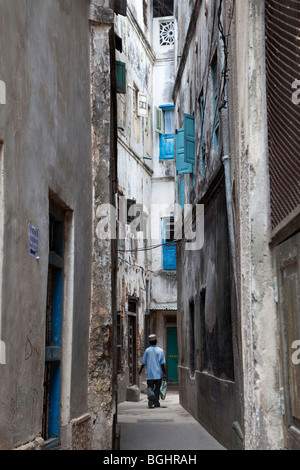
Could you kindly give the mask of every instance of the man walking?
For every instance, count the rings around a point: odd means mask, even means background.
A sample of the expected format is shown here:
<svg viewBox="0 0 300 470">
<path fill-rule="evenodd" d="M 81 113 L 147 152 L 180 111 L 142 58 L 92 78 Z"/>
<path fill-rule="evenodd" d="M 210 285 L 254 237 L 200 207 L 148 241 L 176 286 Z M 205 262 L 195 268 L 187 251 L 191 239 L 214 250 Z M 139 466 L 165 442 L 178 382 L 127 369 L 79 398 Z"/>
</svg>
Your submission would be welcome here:
<svg viewBox="0 0 300 470">
<path fill-rule="evenodd" d="M 165 368 L 166 361 L 164 353 L 162 349 L 157 346 L 157 342 L 156 335 L 150 335 L 149 337 L 150 347 L 146 349 L 144 355 L 139 373 L 140 376 L 145 366 L 147 368 L 148 404 L 149 408 L 156 407 L 160 407 L 160 402 L 159 402 L 162 379 L 166 377 Z"/>
</svg>

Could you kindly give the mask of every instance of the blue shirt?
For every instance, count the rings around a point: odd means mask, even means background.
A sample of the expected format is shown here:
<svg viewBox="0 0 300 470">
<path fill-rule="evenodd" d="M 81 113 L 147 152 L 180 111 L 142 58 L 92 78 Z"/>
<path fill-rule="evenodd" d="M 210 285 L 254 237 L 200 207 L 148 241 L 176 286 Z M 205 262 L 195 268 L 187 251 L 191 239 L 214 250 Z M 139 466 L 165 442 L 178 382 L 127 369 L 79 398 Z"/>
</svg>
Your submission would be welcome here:
<svg viewBox="0 0 300 470">
<path fill-rule="evenodd" d="M 162 365 L 166 363 L 164 353 L 162 349 L 156 346 L 151 346 L 145 351 L 142 363 L 142 365 L 147 367 L 147 380 L 160 380 L 163 376 Z"/>
</svg>

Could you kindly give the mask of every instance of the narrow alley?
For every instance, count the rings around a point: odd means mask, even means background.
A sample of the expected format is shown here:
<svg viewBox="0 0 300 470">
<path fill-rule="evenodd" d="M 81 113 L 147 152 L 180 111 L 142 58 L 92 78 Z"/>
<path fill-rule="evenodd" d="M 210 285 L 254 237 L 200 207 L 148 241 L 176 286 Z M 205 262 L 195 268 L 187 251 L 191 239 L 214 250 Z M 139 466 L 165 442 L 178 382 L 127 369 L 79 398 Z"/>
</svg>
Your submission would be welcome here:
<svg viewBox="0 0 300 470">
<path fill-rule="evenodd" d="M 157 408 L 149 409 L 147 405 L 147 396 L 142 394 L 139 402 L 124 402 L 118 408 L 118 420 L 120 427 L 120 451 L 147 450 L 175 450 L 179 451 L 186 450 L 226 450 L 186 411 L 182 407 L 179 402 L 179 392 L 177 386 L 169 387 L 165 401 L 161 401 L 161 407 Z"/>
<path fill-rule="evenodd" d="M 97 464 L 146 464 L 137 454 L 195 454 L 203 450 L 226 450 L 222 464 L 231 451 L 300 450 L 300 0 L 0 0 L 0 450 L 72 451 L 96 451 Z M 159 387 L 162 377 L 168 385 L 168 394 L 158 407 Z"/>
</svg>

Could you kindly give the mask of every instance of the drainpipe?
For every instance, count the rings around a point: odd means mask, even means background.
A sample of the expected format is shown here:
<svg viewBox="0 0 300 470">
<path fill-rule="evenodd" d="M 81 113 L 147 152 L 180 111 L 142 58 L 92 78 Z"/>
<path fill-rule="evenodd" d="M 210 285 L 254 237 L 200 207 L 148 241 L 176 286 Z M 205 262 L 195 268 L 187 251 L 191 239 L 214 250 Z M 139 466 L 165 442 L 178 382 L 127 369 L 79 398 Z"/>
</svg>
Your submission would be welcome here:
<svg viewBox="0 0 300 470">
<path fill-rule="evenodd" d="M 231 185 L 231 167 L 230 144 L 230 129 L 229 122 L 228 99 L 228 91 L 227 84 L 225 84 L 225 96 L 227 107 L 222 108 L 221 115 L 222 134 L 223 142 L 223 149 L 224 155 L 222 159 L 224 167 L 225 179 L 226 197 L 228 221 L 229 236 L 233 271 L 235 287 L 236 300 L 238 321 L 240 318 L 240 314 L 239 297 L 237 277 L 236 248 L 234 226 L 233 207 Z M 225 69 L 225 57 L 223 53 L 223 65 Z"/>
<path fill-rule="evenodd" d="M 232 261 L 233 270 L 235 287 L 236 298 L 238 319 L 240 319 L 239 302 L 239 298 L 237 278 L 236 253 L 236 249 L 234 229 L 233 207 L 232 203 L 231 182 L 231 159 L 230 155 L 225 155 L 222 159 L 224 165 L 225 177 L 226 198 L 227 206 L 228 224 L 230 244 Z"/>
</svg>

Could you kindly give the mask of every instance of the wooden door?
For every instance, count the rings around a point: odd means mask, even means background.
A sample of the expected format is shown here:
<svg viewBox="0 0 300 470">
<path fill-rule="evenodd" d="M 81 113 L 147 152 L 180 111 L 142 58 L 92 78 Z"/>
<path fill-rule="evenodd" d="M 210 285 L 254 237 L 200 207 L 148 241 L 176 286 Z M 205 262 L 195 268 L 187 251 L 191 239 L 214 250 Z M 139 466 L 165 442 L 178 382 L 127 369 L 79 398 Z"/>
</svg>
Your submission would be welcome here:
<svg viewBox="0 0 300 470">
<path fill-rule="evenodd" d="M 136 343 L 137 345 L 136 336 L 136 317 L 132 315 L 128 315 L 128 357 L 129 379 L 129 385 L 132 386 L 137 384 L 137 362 Z"/>
<path fill-rule="evenodd" d="M 278 299 L 280 322 L 280 335 L 281 343 L 280 347 L 282 380 L 282 413 L 284 417 L 285 429 L 285 445 L 287 449 L 300 449 L 300 362 L 295 360 L 295 345 L 300 341 L 300 288 L 299 284 L 300 280 L 300 233 L 280 245 L 277 249 L 278 271 Z"/>
<path fill-rule="evenodd" d="M 168 382 L 173 383 L 178 383 L 178 357 L 177 334 L 177 327 L 167 327 L 167 356 L 168 360 L 167 367 L 167 378 Z"/>
</svg>

